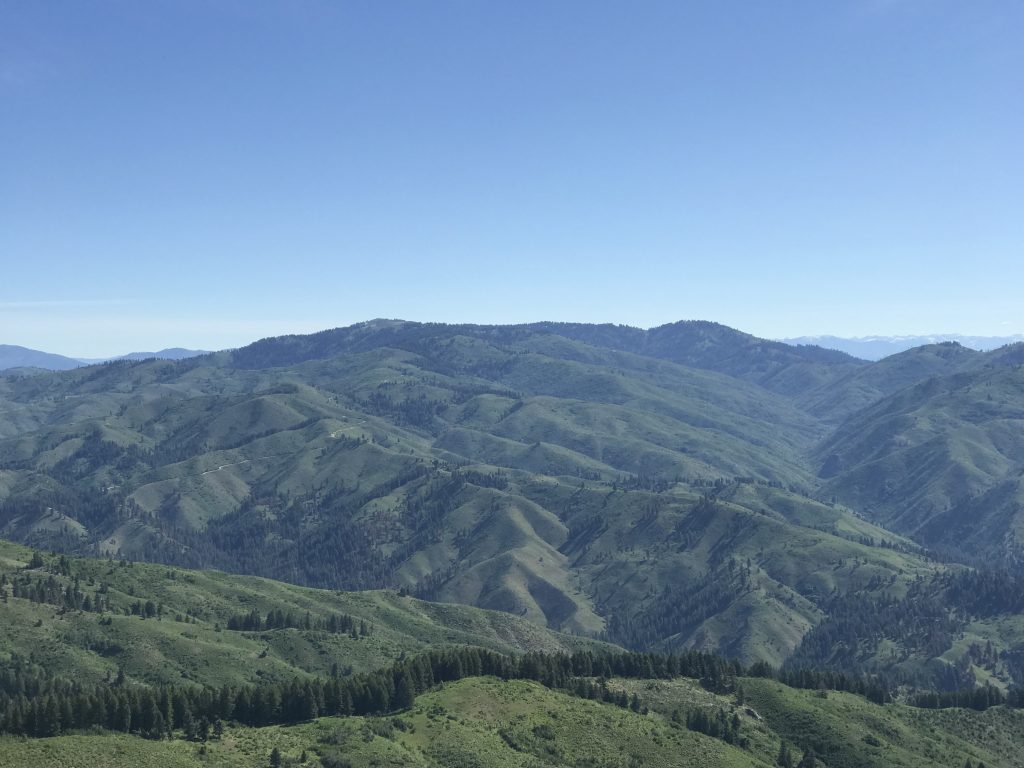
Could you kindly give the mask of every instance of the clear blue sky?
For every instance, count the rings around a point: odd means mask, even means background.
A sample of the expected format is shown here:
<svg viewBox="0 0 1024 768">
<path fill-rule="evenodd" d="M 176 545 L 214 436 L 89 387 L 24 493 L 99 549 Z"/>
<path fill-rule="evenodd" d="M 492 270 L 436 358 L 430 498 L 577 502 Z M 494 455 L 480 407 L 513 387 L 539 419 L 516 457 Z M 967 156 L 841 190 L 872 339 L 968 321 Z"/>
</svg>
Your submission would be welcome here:
<svg viewBox="0 0 1024 768">
<path fill-rule="evenodd" d="M 901 0 L 698 2 L 253 2 L 0 0 L 0 341 L 93 357 L 172 345 L 219 348 L 285 332 L 311 331 L 377 317 L 502 323 L 546 319 L 618 322 L 646 326 L 687 318 L 713 319 L 764 336 L 946 332 L 1005 334 L 1024 330 L 1024 2 Z"/>
</svg>

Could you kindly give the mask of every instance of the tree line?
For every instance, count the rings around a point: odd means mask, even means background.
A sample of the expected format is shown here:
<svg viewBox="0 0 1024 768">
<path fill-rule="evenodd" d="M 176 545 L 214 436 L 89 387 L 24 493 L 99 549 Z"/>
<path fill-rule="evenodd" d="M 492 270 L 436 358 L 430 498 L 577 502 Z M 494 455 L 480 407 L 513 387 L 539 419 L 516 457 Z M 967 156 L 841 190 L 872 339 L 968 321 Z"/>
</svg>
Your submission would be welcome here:
<svg viewBox="0 0 1024 768">
<path fill-rule="evenodd" d="M 269 610 L 264 618 L 257 609 L 253 608 L 249 613 L 232 616 L 227 621 L 226 626 L 228 630 L 243 631 L 258 631 L 288 628 L 307 630 L 319 630 L 334 633 L 348 634 L 354 638 L 368 636 L 372 632 L 365 620 L 360 620 L 346 614 L 331 614 L 325 618 L 321 616 L 314 616 L 307 610 L 303 615 L 279 609 Z"/>
<path fill-rule="evenodd" d="M 573 655 L 533 653 L 512 657 L 473 647 L 426 652 L 377 671 L 342 677 L 296 679 L 291 682 L 219 687 L 129 685 L 121 675 L 113 684 L 88 685 L 49 676 L 42 670 L 19 661 L 17 668 L 0 675 L 0 733 L 40 737 L 96 727 L 151 738 L 166 738 L 180 732 L 185 738 L 200 738 L 228 722 L 257 727 L 300 722 L 323 716 L 381 715 L 410 708 L 416 696 L 441 683 L 482 675 L 533 680 L 549 687 L 573 690 L 573 680 L 592 677 L 665 678 L 684 676 L 713 681 L 732 679 L 743 670 L 737 664 L 696 651 L 685 655 L 577 653 Z"/>
<path fill-rule="evenodd" d="M 201 741 L 230 722 L 254 727 L 301 722 L 324 716 L 382 715 L 410 708 L 416 696 L 439 684 L 477 676 L 531 680 L 578 695 L 636 708 L 637 700 L 609 690 L 604 681 L 612 677 L 643 679 L 696 678 L 707 689 L 720 693 L 737 692 L 737 676 L 768 676 L 792 687 L 843 690 L 864 695 L 880 704 L 891 699 L 880 681 L 828 671 L 777 671 L 763 662 L 748 668 L 716 656 L 694 651 L 678 655 L 636 652 L 508 655 L 473 647 L 428 651 L 376 671 L 352 675 L 222 687 L 130 685 L 122 674 L 109 684 L 89 685 L 52 676 L 17 657 L 0 675 L 0 732 L 39 738 L 93 727 L 155 739 L 177 736 Z M 997 704 L 1024 707 L 1024 695 L 1020 690 L 1005 694 L 991 687 L 978 692 L 920 694 L 909 702 L 920 707 L 968 706 L 980 710 Z M 688 728 L 734 742 L 738 740 L 738 726 L 731 720 L 691 713 L 683 721 Z"/>
</svg>

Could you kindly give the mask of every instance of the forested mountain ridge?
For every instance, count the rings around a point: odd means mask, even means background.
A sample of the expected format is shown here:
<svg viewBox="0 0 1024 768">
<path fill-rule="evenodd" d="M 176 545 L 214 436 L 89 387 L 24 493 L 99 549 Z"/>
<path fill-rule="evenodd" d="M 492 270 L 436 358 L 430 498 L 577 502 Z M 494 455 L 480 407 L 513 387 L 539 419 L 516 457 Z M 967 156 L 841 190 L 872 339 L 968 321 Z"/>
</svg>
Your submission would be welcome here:
<svg viewBox="0 0 1024 768">
<path fill-rule="evenodd" d="M 812 629 L 850 614 L 843 596 L 859 595 L 880 609 L 955 566 L 936 562 L 915 542 L 876 526 L 867 516 L 920 538 L 927 527 L 904 525 L 877 504 L 865 504 L 851 473 L 875 454 L 860 447 L 858 421 L 916 401 L 958 376 L 1003 377 L 1008 410 L 1019 398 L 1014 348 L 975 354 L 945 344 L 872 365 L 835 352 L 767 342 L 712 323 L 682 323 L 651 330 L 550 323 L 503 327 L 375 321 L 317 334 L 264 340 L 246 348 L 180 361 L 121 362 L 56 374 L 0 377 L 0 532 L 9 538 L 82 553 L 108 553 L 195 567 L 213 567 L 330 588 L 401 587 L 421 596 L 501 609 L 556 628 L 602 636 L 635 648 L 704 648 L 747 660 L 780 663 L 796 654 Z M 939 675 L 928 659 L 966 660 L 969 651 L 952 635 L 944 648 L 921 646 L 909 636 L 869 643 L 900 642 L 915 659 L 910 674 Z M 908 477 L 914 488 L 925 488 L 943 467 L 927 464 Z M 1006 543 L 998 516 L 978 538 Z M 997 650 L 1012 654 L 1021 642 L 1011 631 Z M 969 410 L 969 397 L 949 407 Z M 1013 680 L 1012 664 L 997 673 Z"/>
<path fill-rule="evenodd" d="M 455 336 L 479 339 L 496 344 L 508 344 L 546 334 L 560 336 L 595 347 L 627 352 L 712 371 L 754 382 L 772 391 L 790 395 L 867 364 L 844 353 L 810 345 L 797 346 L 761 339 L 717 323 L 702 321 L 683 321 L 646 330 L 623 325 L 542 322 L 531 324 L 502 326 L 452 325 L 379 319 L 364 323 L 304 336 L 288 336 L 266 339 L 229 353 L 231 364 L 246 368 L 276 367 L 384 347 L 420 351 L 434 341 Z"/>
</svg>

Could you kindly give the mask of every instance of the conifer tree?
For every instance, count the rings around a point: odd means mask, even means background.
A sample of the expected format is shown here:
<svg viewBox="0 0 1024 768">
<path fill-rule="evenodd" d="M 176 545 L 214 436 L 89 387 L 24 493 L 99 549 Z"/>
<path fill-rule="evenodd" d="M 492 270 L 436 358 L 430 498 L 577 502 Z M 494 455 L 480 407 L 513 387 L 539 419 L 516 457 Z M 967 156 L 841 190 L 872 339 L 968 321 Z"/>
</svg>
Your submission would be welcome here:
<svg viewBox="0 0 1024 768">
<path fill-rule="evenodd" d="M 794 768 L 793 758 L 788 744 L 784 740 L 781 744 L 779 754 L 775 763 L 781 768 Z"/>
<path fill-rule="evenodd" d="M 398 677 L 395 688 L 395 694 L 392 704 L 393 708 L 401 710 L 408 709 L 413 706 L 415 697 L 415 690 L 410 676 L 407 670 L 403 669 Z"/>
</svg>

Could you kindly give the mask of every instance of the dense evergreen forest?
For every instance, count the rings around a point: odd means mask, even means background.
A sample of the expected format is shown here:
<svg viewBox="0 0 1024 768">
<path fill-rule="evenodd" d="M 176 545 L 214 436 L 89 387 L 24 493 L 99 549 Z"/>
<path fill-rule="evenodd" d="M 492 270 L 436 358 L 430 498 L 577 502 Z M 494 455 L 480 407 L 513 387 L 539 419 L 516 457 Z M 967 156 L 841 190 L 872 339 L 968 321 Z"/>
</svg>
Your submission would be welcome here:
<svg viewBox="0 0 1024 768">
<path fill-rule="evenodd" d="M 647 679 L 695 678 L 711 692 L 736 694 L 742 702 L 742 676 L 771 678 L 793 688 L 846 691 L 862 695 L 879 705 L 892 699 L 885 680 L 810 669 L 777 671 L 762 662 L 748 669 L 734 662 L 699 652 L 676 655 L 645 653 L 596 653 L 503 655 L 475 647 L 433 651 L 411 657 L 379 671 L 342 677 L 296 679 L 289 683 L 214 688 L 191 686 L 140 686 L 127 684 L 122 676 L 106 685 L 89 687 L 50 674 L 20 658 L 0 669 L 0 732 L 41 738 L 94 727 L 157 739 L 179 736 L 191 740 L 204 740 L 230 722 L 253 726 L 302 722 L 321 716 L 382 715 L 410 708 L 416 696 L 442 683 L 478 676 L 531 680 L 584 697 L 639 709 L 638 700 L 610 690 L 605 682 L 612 677 Z M 952 693 L 919 693 L 910 700 L 913 705 L 926 708 L 961 707 L 984 710 L 997 704 L 1024 708 L 1024 692 L 1016 690 L 1006 694 L 990 686 Z M 678 716 L 689 728 L 732 742 L 742 743 L 736 724 L 694 711 Z"/>
</svg>

